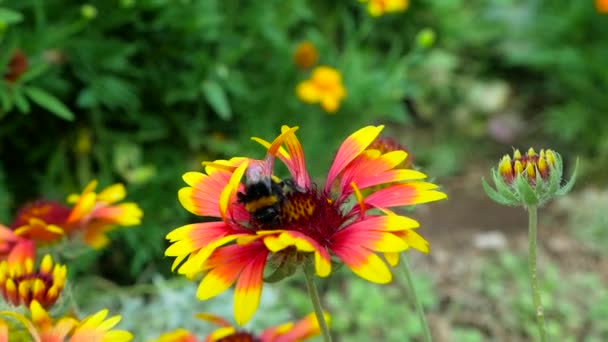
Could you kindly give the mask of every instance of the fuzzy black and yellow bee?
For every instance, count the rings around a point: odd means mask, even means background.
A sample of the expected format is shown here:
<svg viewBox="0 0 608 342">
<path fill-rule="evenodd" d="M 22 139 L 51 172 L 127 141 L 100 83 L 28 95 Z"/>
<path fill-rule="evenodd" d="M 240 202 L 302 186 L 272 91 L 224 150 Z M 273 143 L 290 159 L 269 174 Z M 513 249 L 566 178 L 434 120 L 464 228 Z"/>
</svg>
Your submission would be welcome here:
<svg viewBox="0 0 608 342">
<path fill-rule="evenodd" d="M 287 180 L 280 180 L 272 176 L 272 169 L 268 167 L 268 163 L 259 162 L 250 164 L 246 172 L 245 191 L 237 193 L 237 199 L 239 203 L 243 203 L 247 212 L 251 214 L 251 224 L 270 227 L 279 225 L 281 222 L 281 208 L 284 202 L 287 198 L 286 195 L 290 188 L 291 181 Z"/>
</svg>

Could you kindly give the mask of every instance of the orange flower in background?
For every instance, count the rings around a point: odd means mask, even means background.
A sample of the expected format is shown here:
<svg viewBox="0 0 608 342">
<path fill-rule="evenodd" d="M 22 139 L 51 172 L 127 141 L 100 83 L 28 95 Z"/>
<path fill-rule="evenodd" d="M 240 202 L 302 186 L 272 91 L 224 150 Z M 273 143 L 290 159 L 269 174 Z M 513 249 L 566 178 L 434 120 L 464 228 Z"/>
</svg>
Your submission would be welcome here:
<svg viewBox="0 0 608 342">
<path fill-rule="evenodd" d="M 220 326 L 220 328 L 211 333 L 204 339 L 198 339 L 191 333 L 186 330 L 181 329 L 161 335 L 156 342 L 238 342 L 287 342 L 302 341 L 320 334 L 320 329 L 314 313 L 312 313 L 299 321 L 286 323 L 279 326 L 267 328 L 258 335 L 234 327 L 228 322 L 221 317 L 209 314 L 200 314 L 196 316 Z M 329 315 L 325 314 L 325 320 L 329 322 Z"/>
<path fill-rule="evenodd" d="M 0 224 L 0 261 L 4 260 L 8 260 L 9 263 L 19 263 L 24 262 L 27 258 L 31 259 L 35 258 L 36 250 L 34 241 L 16 235 L 13 230 Z"/>
<path fill-rule="evenodd" d="M 296 88 L 296 93 L 299 99 L 305 103 L 314 104 L 319 103 L 325 112 L 334 113 L 338 110 L 340 103 L 347 95 L 346 90 L 342 83 L 342 77 L 339 71 L 333 68 L 326 66 L 318 66 L 313 71 L 310 79 L 300 82 Z"/>
<path fill-rule="evenodd" d="M 46 309 L 55 303 L 64 287 L 67 273 L 66 265 L 54 264 L 51 256 L 47 254 L 43 258 L 38 271 L 34 267 L 34 261 L 31 257 L 21 262 L 14 262 L 4 261 L 0 262 L 0 290 L 5 300 L 10 304 L 16 306 L 23 305 L 28 307 L 32 301 L 36 301 Z"/>
<path fill-rule="evenodd" d="M 313 66 L 317 63 L 318 57 L 318 53 L 316 48 L 311 42 L 307 41 L 303 41 L 297 46 L 295 51 L 293 55 L 293 60 L 295 64 L 299 67 L 303 69 L 307 69 Z"/>
<path fill-rule="evenodd" d="M 81 194 L 73 194 L 68 197 L 68 202 L 75 205 L 66 220 L 65 230 L 69 233 L 83 232 L 85 242 L 95 248 L 100 248 L 105 246 L 109 241 L 105 234 L 117 226 L 131 226 L 140 224 L 143 216 L 143 212 L 136 203 L 131 202 L 116 204 L 121 201 L 126 197 L 126 190 L 123 184 L 114 184 L 107 187 L 98 193 L 94 192 L 99 182 L 93 179 L 85 188 Z"/>
<path fill-rule="evenodd" d="M 374 17 L 378 17 L 388 13 L 401 12 L 405 11 L 409 6 L 409 0 L 360 0 L 362 2 L 367 4 L 367 9 L 370 15 Z"/>
<path fill-rule="evenodd" d="M 28 62 L 27 57 L 22 50 L 18 49 L 14 51 L 13 55 L 9 61 L 5 71 L 4 78 L 7 82 L 12 83 L 16 82 L 22 75 L 22 74 L 26 72 L 28 67 Z"/>
<path fill-rule="evenodd" d="M 197 297 L 202 300 L 216 296 L 236 283 L 234 302 L 235 319 L 238 324 L 245 324 L 257 309 L 263 285 L 263 271 L 269 256 L 285 260 L 303 260 L 297 255 L 314 258 L 315 273 L 324 278 L 331 273 L 331 254 L 333 254 L 357 275 L 369 281 L 383 284 L 392 281 L 392 274 L 386 262 L 377 253 L 382 254 L 392 267 L 397 264 L 401 252 L 411 247 L 428 253 L 428 243 L 413 230 L 420 225 L 415 220 L 392 212 L 389 208 L 430 202 L 446 198 L 445 194 L 436 190 L 436 185 L 418 180 L 427 177 L 422 172 L 398 167 L 407 159 L 407 153 L 401 150 L 385 153 L 369 147 L 377 138 L 383 126 L 367 126 L 350 135 L 341 145 L 329 170 L 324 186 L 317 186 L 309 177 L 301 144 L 295 135 L 296 127 L 283 126 L 280 135 L 271 143 L 258 138 L 253 138 L 268 149 L 265 161 L 241 158 L 204 163 L 206 173 L 188 172 L 182 178 L 190 186 L 179 190 L 179 200 L 187 210 L 197 215 L 218 218 L 219 221 L 197 223 L 177 228 L 166 236 L 172 243 L 164 255 L 176 257 L 173 268 L 191 278 L 200 273 L 205 274 L 198 288 Z M 275 157 L 284 163 L 291 176 L 290 181 L 282 182 L 272 175 Z M 364 199 L 360 189 L 372 190 L 377 185 L 385 185 L 380 190 L 372 191 Z"/>
<path fill-rule="evenodd" d="M 55 322 L 41 304 L 34 300 L 30 306 L 31 319 L 22 315 L 12 312 L 0 312 L 0 315 L 12 317 L 18 320 L 30 333 L 33 341 L 44 342 L 125 342 L 131 341 L 133 337 L 130 332 L 122 330 L 113 330 L 114 326 L 121 320 L 121 316 L 113 316 L 106 319 L 108 313 L 107 309 L 102 310 L 80 321 L 72 317 L 63 317 Z M 12 336 L 12 330 L 9 330 L 7 334 L 8 339 Z M 0 332 L 2 331 L 0 324 Z"/>
<path fill-rule="evenodd" d="M 608 13 L 608 0 L 596 0 L 595 3 L 596 8 L 597 12 L 604 14 Z"/>
</svg>

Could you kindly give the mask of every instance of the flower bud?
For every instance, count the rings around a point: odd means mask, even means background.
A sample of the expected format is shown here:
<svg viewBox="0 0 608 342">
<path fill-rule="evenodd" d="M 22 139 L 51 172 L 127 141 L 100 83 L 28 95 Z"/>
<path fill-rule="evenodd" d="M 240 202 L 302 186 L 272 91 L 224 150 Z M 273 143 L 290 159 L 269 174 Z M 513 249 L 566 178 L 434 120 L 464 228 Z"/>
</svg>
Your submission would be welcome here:
<svg viewBox="0 0 608 342">
<path fill-rule="evenodd" d="M 538 153 L 531 148 L 523 155 L 519 150 L 515 150 L 512 158 L 508 155 L 503 156 L 499 162 L 497 170 L 493 169 L 492 171 L 495 188 L 490 187 L 483 179 L 482 184 L 487 195 L 498 203 L 507 205 L 540 206 L 554 196 L 565 194 L 570 191 L 575 182 L 577 165 L 571 178 L 566 184 L 562 186 L 563 166 L 561 156 L 552 150 L 542 150 Z"/>
</svg>

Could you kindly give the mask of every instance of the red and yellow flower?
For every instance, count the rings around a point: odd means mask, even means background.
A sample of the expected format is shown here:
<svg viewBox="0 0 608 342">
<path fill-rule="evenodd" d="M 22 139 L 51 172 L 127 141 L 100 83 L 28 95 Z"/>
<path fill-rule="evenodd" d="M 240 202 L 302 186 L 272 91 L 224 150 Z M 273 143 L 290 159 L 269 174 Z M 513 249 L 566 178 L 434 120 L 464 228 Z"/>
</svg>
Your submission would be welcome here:
<svg viewBox="0 0 608 342">
<path fill-rule="evenodd" d="M 190 224 L 176 229 L 166 236 L 173 244 L 166 250 L 165 255 L 176 257 L 173 267 L 181 274 L 191 277 L 204 273 L 196 295 L 202 300 L 213 297 L 236 284 L 234 301 L 235 319 L 239 325 L 249 320 L 257 308 L 263 285 L 263 271 L 269 256 L 280 258 L 289 255 L 313 256 L 315 271 L 318 276 L 325 277 L 331 273 L 331 254 L 335 256 L 356 274 L 374 283 L 389 283 L 393 276 L 387 264 L 396 265 L 399 253 L 411 247 L 428 253 L 428 243 L 413 230 L 420 225 L 415 220 L 393 212 L 391 208 L 434 201 L 446 198 L 445 194 L 436 190 L 438 186 L 420 180 L 426 177 L 423 172 L 397 167 L 407 159 L 407 153 L 401 150 L 384 153 L 369 147 L 377 138 L 384 126 L 368 126 L 352 134 L 342 143 L 329 170 L 324 187 L 316 186 L 309 177 L 301 144 L 295 135 L 296 127 L 283 126 L 281 134 L 271 143 L 258 138 L 253 138 L 268 149 L 266 161 L 237 158 L 205 163 L 205 173 L 189 172 L 182 177 L 189 186 L 179 191 L 179 200 L 187 210 L 197 215 L 217 218 L 217 221 Z M 246 188 L 241 182 L 247 172 L 247 179 L 253 178 L 259 170 L 272 173 L 275 156 L 285 164 L 291 176 L 291 191 L 286 191 L 281 201 L 276 224 L 267 224 L 257 221 L 237 198 Z M 384 185 L 364 198 L 360 190 L 379 186 Z"/>
<path fill-rule="evenodd" d="M 402 12 L 408 9 L 409 5 L 409 0 L 359 0 L 360 2 L 367 3 L 367 9 L 370 15 L 374 17 L 378 17 L 388 13 Z"/>
<path fill-rule="evenodd" d="M 34 241 L 22 237 L 15 234 L 13 230 L 0 224 L 0 261 L 6 260 L 10 263 L 19 263 L 24 262 L 27 258 L 34 259 L 36 252 Z"/>
<path fill-rule="evenodd" d="M 113 330 L 114 326 L 121 320 L 121 316 L 113 316 L 106 319 L 108 313 L 107 309 L 102 310 L 80 321 L 72 317 L 63 317 L 54 322 L 48 313 L 41 304 L 34 300 L 30 305 L 31 319 L 22 315 L 12 312 L 0 312 L 0 314 L 14 318 L 24 325 L 31 335 L 33 341 L 44 342 L 92 342 L 96 341 L 111 342 L 125 342 L 130 341 L 133 337 L 130 332 L 122 330 Z M 9 330 L 6 334 L 8 340 L 12 332 Z M 3 331 L 0 327 L 0 337 Z"/>
<path fill-rule="evenodd" d="M 126 198 L 126 191 L 123 184 L 114 184 L 107 187 L 98 193 L 95 192 L 98 182 L 94 179 L 85 188 L 81 194 L 73 194 L 68 197 L 68 202 L 75 205 L 66 220 L 65 230 L 69 233 L 79 232 L 83 232 L 85 242 L 95 248 L 100 248 L 106 245 L 109 241 L 105 234 L 117 226 L 131 226 L 140 224 L 143 216 L 143 212 L 136 203 L 131 202 L 116 204 Z"/>
<path fill-rule="evenodd" d="M 161 335 L 156 342 L 195 342 L 199 341 L 203 342 L 287 342 L 302 341 L 320 334 L 320 328 L 315 315 L 312 313 L 297 322 L 289 322 L 278 326 L 267 328 L 258 335 L 252 333 L 244 330 L 238 329 L 222 318 L 211 314 L 202 314 L 196 315 L 200 318 L 206 320 L 219 326 L 220 328 L 211 333 L 204 339 L 197 339 L 195 335 L 184 329 L 180 329 Z M 325 320 L 329 322 L 329 315 L 325 315 Z"/>
<path fill-rule="evenodd" d="M 65 265 L 55 264 L 50 255 L 45 255 L 37 271 L 34 267 L 34 262 L 33 258 L 28 258 L 20 262 L 12 262 L 7 260 L 0 262 L 0 291 L 6 302 L 15 306 L 23 305 L 27 307 L 35 300 L 46 309 L 55 303 L 64 287 L 67 273 L 67 269 Z"/>
<path fill-rule="evenodd" d="M 19 210 L 11 226 L 16 235 L 41 243 L 46 244 L 55 242 L 64 236 L 64 228 L 67 218 L 70 213 L 70 209 L 54 201 L 43 200 L 39 200 L 25 205 Z"/>
<path fill-rule="evenodd" d="M 300 100 L 306 103 L 313 104 L 319 103 L 325 112 L 330 113 L 334 113 L 338 110 L 340 103 L 347 95 L 346 90 L 342 82 L 342 77 L 339 71 L 331 67 L 325 66 L 317 66 L 312 72 L 310 79 L 300 82 L 296 88 L 296 94 Z"/>
</svg>

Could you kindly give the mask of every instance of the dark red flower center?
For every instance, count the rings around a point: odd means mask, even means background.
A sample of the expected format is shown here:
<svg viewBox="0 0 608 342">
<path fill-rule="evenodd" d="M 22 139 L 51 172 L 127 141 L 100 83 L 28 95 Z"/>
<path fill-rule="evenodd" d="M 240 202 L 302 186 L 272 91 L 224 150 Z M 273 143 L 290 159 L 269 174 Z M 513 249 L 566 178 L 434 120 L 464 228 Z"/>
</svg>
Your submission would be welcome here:
<svg viewBox="0 0 608 342">
<path fill-rule="evenodd" d="M 346 220 L 340 208 L 340 203 L 336 203 L 327 193 L 319 192 L 315 188 L 302 191 L 295 191 L 287 194 L 284 202 L 282 203 L 280 213 L 281 224 L 280 229 L 292 230 L 300 232 L 307 236 L 312 238 L 322 245 L 327 246 L 333 234 L 341 228 Z"/>
</svg>

